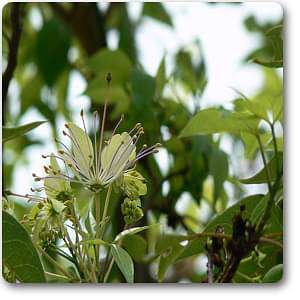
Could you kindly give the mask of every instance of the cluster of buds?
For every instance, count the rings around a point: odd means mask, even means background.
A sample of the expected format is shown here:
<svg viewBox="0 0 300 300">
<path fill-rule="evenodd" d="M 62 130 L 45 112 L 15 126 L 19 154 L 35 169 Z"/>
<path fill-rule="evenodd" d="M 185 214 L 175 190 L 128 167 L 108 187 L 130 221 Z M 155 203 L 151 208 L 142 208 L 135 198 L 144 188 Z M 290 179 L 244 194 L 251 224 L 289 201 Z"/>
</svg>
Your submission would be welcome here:
<svg viewBox="0 0 300 300">
<path fill-rule="evenodd" d="M 123 215 L 124 219 L 126 225 L 130 225 L 137 222 L 138 221 L 143 217 L 143 212 L 141 208 L 141 202 L 139 198 L 134 200 L 129 198 L 125 198 L 124 201 L 121 206 L 121 211 Z"/>
</svg>

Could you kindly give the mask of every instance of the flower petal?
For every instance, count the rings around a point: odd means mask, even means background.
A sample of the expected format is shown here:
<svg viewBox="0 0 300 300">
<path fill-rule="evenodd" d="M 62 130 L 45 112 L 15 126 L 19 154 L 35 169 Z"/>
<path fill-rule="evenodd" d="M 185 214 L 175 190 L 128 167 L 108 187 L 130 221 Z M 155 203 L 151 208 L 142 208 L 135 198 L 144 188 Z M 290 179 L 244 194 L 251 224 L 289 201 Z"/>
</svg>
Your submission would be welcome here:
<svg viewBox="0 0 300 300">
<path fill-rule="evenodd" d="M 86 132 L 76 125 L 72 123 L 68 123 L 67 125 L 72 139 L 73 148 L 72 149 L 74 157 L 81 171 L 85 176 L 90 177 L 90 169 L 92 165 L 94 157 L 93 148 L 92 142 L 91 141 L 89 137 L 86 133 Z"/>
</svg>

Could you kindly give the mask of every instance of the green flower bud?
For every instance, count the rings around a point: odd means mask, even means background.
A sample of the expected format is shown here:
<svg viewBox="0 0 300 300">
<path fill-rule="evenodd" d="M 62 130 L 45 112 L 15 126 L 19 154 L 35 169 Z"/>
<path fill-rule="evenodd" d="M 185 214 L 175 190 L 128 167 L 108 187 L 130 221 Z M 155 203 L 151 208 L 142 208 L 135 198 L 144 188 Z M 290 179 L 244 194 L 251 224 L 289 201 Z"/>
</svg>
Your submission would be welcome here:
<svg viewBox="0 0 300 300">
<path fill-rule="evenodd" d="M 124 217 L 124 221 L 126 225 L 129 225 L 135 223 L 140 220 L 143 216 L 143 212 L 140 206 L 141 206 L 141 202 L 139 198 L 135 199 L 125 198 L 124 201 L 121 206 L 121 211 Z"/>
</svg>

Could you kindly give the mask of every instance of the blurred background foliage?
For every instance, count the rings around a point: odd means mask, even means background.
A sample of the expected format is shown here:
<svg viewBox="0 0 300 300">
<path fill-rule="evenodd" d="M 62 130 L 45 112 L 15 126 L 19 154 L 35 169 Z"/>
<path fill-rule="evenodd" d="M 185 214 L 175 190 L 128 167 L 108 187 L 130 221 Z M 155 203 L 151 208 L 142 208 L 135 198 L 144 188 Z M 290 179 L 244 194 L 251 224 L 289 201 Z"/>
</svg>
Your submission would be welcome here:
<svg viewBox="0 0 300 300">
<path fill-rule="evenodd" d="M 198 136 L 187 139 L 179 139 L 178 135 L 193 115 L 201 109 L 201 100 L 208 81 L 207 68 L 200 41 L 201 37 L 192 45 L 200 55 L 196 56 L 189 49 L 190 44 L 176 52 L 172 58 L 174 62 L 172 68 L 166 68 L 166 56 L 163 56 L 155 75 L 148 74 L 143 66 L 136 43 L 136 32 L 144 18 L 151 18 L 159 24 L 173 29 L 172 17 L 162 3 L 143 3 L 138 20 L 132 20 L 128 12 L 129 3 L 108 3 L 106 7 L 91 3 L 23 3 L 19 5 L 22 30 L 15 68 L 8 95 L 3 98 L 3 124 L 8 127 L 24 124 L 24 116 L 30 117 L 33 111 L 38 118 L 30 121 L 47 120 L 52 127 L 52 136 L 41 136 L 27 135 L 4 144 L 3 171 L 4 187 L 11 189 L 19 163 L 26 166 L 30 160 L 42 160 L 38 157 L 33 157 L 30 151 L 31 147 L 43 145 L 45 139 L 50 140 L 59 133 L 63 122 L 78 118 L 73 112 L 79 112 L 83 104 L 73 98 L 70 106 L 70 81 L 75 71 L 87 82 L 83 95 L 87 96 L 89 113 L 95 110 L 101 110 L 106 92 L 105 74 L 111 71 L 113 76 L 107 131 L 111 131 L 121 115 L 126 114 L 120 130 L 126 130 L 141 121 L 146 131 L 142 142 L 149 145 L 158 142 L 163 144 L 160 156 L 149 157 L 139 164 L 139 170 L 147 180 L 149 193 L 141 200 L 145 215 L 139 225 L 164 221 L 166 231 L 187 232 L 199 232 L 215 214 L 223 211 L 248 192 L 237 180 L 241 162 L 249 171 L 257 165 L 255 141 L 245 134 L 242 138 L 228 135 Z M 282 67 L 282 21 L 261 23 L 252 15 L 243 21 L 248 34 L 259 36 L 260 45 L 256 50 L 249 49 L 249 54 L 243 62 L 261 65 L 265 77 L 263 85 L 254 98 L 278 96 L 283 79 L 276 69 Z M 141 259 L 154 250 L 158 233 L 153 229 L 143 236 L 130 236 L 124 242 L 124 246 L 137 262 L 135 277 L 135 282 L 150 282 L 156 280 L 151 266 Z M 175 266 L 165 281 L 178 281 L 183 279 L 198 281 L 203 275 L 203 269 L 194 268 L 195 256 Z M 15 4 L 7 4 L 3 10 L 3 33 L 2 38 L 4 71 L 10 49 L 8 38 L 14 29 L 11 19 L 11 12 Z M 123 200 L 116 198 L 110 208 L 115 227 L 110 230 L 112 236 L 123 227 L 119 203 Z M 88 202 L 86 192 L 78 191 L 78 204 L 83 211 Z M 15 201 L 16 213 L 19 219 L 28 209 L 28 205 Z M 108 48 L 107 38 L 112 31 L 118 36 L 115 49 Z M 227 152 L 219 146 L 224 139 L 231 144 L 232 152 Z M 244 148 L 247 160 L 240 162 Z M 39 18 L 39 26 L 34 26 L 33 18 Z M 116 268 L 111 277 L 119 275 Z M 28 169 L 28 176 L 35 170 Z M 17 181 L 14 186 L 23 184 Z"/>
</svg>

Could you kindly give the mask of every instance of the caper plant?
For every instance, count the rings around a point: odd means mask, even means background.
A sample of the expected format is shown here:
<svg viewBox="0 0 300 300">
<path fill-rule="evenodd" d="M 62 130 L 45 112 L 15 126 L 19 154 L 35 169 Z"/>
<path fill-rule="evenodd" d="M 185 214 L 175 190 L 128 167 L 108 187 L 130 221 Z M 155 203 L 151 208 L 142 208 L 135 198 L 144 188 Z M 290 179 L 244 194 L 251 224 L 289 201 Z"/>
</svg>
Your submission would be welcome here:
<svg viewBox="0 0 300 300">
<path fill-rule="evenodd" d="M 136 165 L 139 160 L 158 151 L 159 143 L 149 147 L 145 145 L 137 152 L 137 144 L 144 131 L 142 124 L 138 123 L 128 132 L 116 133 L 123 119 L 123 115 L 106 141 L 104 137 L 108 101 L 108 97 L 105 100 L 102 121 L 96 111 L 93 115 L 93 138 L 91 139 L 88 133 L 86 118 L 84 111 L 80 112 L 82 127 L 72 123 L 65 124 L 65 128 L 62 132 L 65 140 L 55 140 L 59 148 L 56 154 L 42 155 L 47 162 L 44 175 L 32 174 L 35 181 L 42 185 L 31 189 L 32 193 L 25 196 L 28 200 L 37 202 L 23 221 L 30 229 L 32 239 L 43 256 L 56 266 L 67 280 L 74 282 L 90 282 L 94 283 L 107 281 L 115 260 L 128 283 L 133 281 L 133 273 L 128 274 L 122 265 L 129 261 L 132 265 L 132 260 L 126 251 L 121 248 L 122 236 L 140 230 L 137 228 L 129 229 L 144 216 L 140 197 L 147 193 L 146 179 L 136 170 Z M 105 241 L 104 237 L 109 222 L 113 222 L 108 215 L 108 210 L 111 200 L 111 195 L 115 192 L 125 199 L 121 205 L 121 209 L 124 219 L 124 228 L 122 234 L 117 236 L 112 242 Z M 89 229 L 75 205 L 76 195 L 72 187 L 73 183 L 79 185 L 91 193 L 94 205 L 90 207 L 87 219 L 94 217 L 94 226 Z M 69 260 L 75 267 L 76 272 L 72 273 L 60 266 L 46 251 L 50 247 L 59 255 Z M 112 74 L 108 74 L 106 79 L 108 83 L 108 95 Z M 104 191 L 106 197 L 101 197 Z M 99 132 L 96 131 L 99 123 Z M 61 243 L 57 243 L 58 239 Z"/>
</svg>

